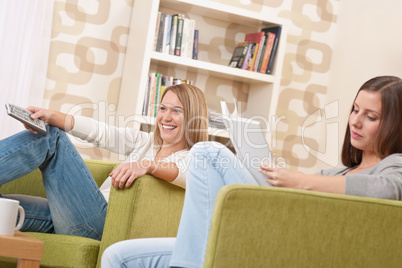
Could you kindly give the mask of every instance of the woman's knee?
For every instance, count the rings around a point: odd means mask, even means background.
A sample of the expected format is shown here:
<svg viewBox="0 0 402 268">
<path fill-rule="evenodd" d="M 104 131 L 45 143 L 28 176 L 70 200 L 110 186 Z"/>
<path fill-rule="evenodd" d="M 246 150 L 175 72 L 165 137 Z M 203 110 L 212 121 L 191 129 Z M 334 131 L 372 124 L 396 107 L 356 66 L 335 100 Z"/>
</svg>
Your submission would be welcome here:
<svg viewBox="0 0 402 268">
<path fill-rule="evenodd" d="M 221 143 L 213 141 L 210 141 L 206 142 L 200 142 L 196 144 L 191 148 L 190 153 L 191 155 L 196 156 L 200 156 L 215 155 L 221 153 L 221 152 L 226 150 L 230 151 L 226 146 Z"/>
<path fill-rule="evenodd" d="M 122 243 L 117 243 L 108 247 L 104 252 L 101 259 L 101 267 L 121 267 L 122 263 L 121 264 L 120 251 L 121 253 L 120 248 L 123 247 L 121 244 Z"/>
<path fill-rule="evenodd" d="M 146 238 L 144 239 L 137 239 L 122 241 L 112 245 L 105 250 L 102 256 L 101 263 L 101 267 L 164 267 L 168 267 L 168 266 L 175 242 L 175 238 Z M 157 266 L 153 265 L 157 263 Z"/>
</svg>

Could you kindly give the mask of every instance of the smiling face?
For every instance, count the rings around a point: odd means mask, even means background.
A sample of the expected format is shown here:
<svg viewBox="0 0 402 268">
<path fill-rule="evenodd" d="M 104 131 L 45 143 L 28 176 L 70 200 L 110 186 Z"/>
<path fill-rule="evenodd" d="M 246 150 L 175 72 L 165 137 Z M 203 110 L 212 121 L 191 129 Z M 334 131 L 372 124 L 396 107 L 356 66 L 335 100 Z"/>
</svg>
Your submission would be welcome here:
<svg viewBox="0 0 402 268">
<path fill-rule="evenodd" d="M 169 90 L 164 96 L 161 102 L 156 119 L 157 125 L 159 129 L 161 137 L 163 141 L 163 146 L 174 146 L 175 150 L 180 150 L 186 148 L 186 144 L 184 134 L 184 112 L 183 105 L 175 93 Z"/>
<path fill-rule="evenodd" d="M 361 90 L 355 100 L 353 110 L 349 117 L 349 122 L 351 141 L 352 146 L 363 151 L 368 152 L 374 152 L 374 143 L 377 132 L 379 127 L 381 114 L 381 96 L 379 92 L 374 92 L 363 90 Z"/>
</svg>

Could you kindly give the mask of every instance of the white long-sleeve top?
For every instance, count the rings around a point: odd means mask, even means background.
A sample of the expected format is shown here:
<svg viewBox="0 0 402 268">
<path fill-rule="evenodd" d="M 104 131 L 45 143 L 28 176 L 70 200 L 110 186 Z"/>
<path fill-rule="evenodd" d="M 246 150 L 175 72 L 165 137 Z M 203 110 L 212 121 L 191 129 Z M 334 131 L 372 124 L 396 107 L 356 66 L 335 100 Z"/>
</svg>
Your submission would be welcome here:
<svg viewBox="0 0 402 268">
<path fill-rule="evenodd" d="M 114 127 L 87 117 L 79 116 L 74 116 L 75 122 L 74 128 L 68 133 L 74 136 L 100 147 L 115 153 L 121 154 L 127 156 L 126 160 L 122 163 L 135 162 L 142 160 L 148 160 L 153 161 L 157 152 L 153 142 L 153 133 L 144 132 L 133 128 L 120 128 Z M 179 170 L 179 174 L 172 183 L 180 187 L 185 188 L 186 184 L 185 172 L 187 165 L 187 160 L 188 150 L 185 149 L 174 153 L 160 161 L 163 162 L 172 162 L 176 164 Z M 100 189 L 107 202 L 110 194 L 111 182 L 111 177 L 108 177 L 101 186 Z"/>
</svg>

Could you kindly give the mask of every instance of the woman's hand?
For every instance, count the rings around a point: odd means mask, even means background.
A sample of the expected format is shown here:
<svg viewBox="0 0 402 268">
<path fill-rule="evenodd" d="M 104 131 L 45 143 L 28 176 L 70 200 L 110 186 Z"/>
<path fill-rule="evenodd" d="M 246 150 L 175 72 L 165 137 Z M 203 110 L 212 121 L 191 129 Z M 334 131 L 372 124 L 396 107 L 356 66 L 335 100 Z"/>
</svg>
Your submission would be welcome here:
<svg viewBox="0 0 402 268">
<path fill-rule="evenodd" d="M 37 107 L 30 106 L 26 109 L 34 114 L 30 115 L 32 119 L 36 119 L 41 118 L 44 122 L 54 126 L 58 127 L 63 130 L 68 131 L 70 131 L 74 126 L 74 117 L 60 112 L 41 108 Z M 30 131 L 36 134 L 37 134 L 37 132 L 28 126 L 24 124 L 24 127 Z"/>
<path fill-rule="evenodd" d="M 130 187 L 134 180 L 146 174 L 150 168 L 151 167 L 151 163 L 150 161 L 142 160 L 144 161 L 137 162 L 125 163 L 118 166 L 110 175 L 112 179 L 112 184 L 115 188 L 119 189 L 120 188 L 126 188 Z"/>
<path fill-rule="evenodd" d="M 285 187 L 299 189 L 303 189 L 302 184 L 305 174 L 297 171 L 293 171 L 285 168 L 280 168 L 271 165 L 267 163 L 261 163 L 259 171 L 260 172 L 267 176 L 266 181 L 273 186 L 281 187 Z"/>
<path fill-rule="evenodd" d="M 259 171 L 267 176 L 266 181 L 273 186 L 283 187 L 306 190 L 312 190 L 316 191 L 332 193 L 345 194 L 346 182 L 346 176 L 330 176 L 311 174 L 306 174 L 301 172 L 295 171 L 290 170 L 285 168 L 279 168 L 271 165 L 267 163 L 261 163 Z"/>
</svg>

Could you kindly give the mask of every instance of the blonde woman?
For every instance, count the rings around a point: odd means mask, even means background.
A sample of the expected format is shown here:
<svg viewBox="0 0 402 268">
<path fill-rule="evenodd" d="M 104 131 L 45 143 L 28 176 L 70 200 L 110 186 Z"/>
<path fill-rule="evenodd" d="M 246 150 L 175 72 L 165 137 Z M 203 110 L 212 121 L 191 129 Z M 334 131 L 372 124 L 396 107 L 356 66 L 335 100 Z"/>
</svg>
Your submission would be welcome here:
<svg viewBox="0 0 402 268">
<path fill-rule="evenodd" d="M 182 84 L 169 87 L 164 91 L 157 115 L 154 133 L 148 133 L 130 128 L 117 128 L 86 117 L 67 115 L 59 112 L 33 107 L 27 107 L 33 113 L 32 118 L 41 118 L 48 124 L 46 134 L 39 134 L 25 125 L 29 131 L 24 131 L 0 141 L 0 185 L 22 177 L 37 168 L 41 170 L 46 191 L 47 199 L 32 196 L 16 195 L 6 195 L 2 197 L 19 200 L 26 213 L 26 218 L 21 231 L 27 231 L 66 234 L 101 239 L 107 209 L 110 187 L 123 188 L 129 187 L 136 178 L 148 173 L 185 189 L 186 183 L 184 170 L 188 153 L 194 143 L 208 140 L 207 106 L 203 92 L 195 86 Z M 99 189 L 86 165 L 67 136 L 65 132 L 116 153 L 122 153 L 127 156 L 127 160 L 114 170 Z"/>
</svg>

